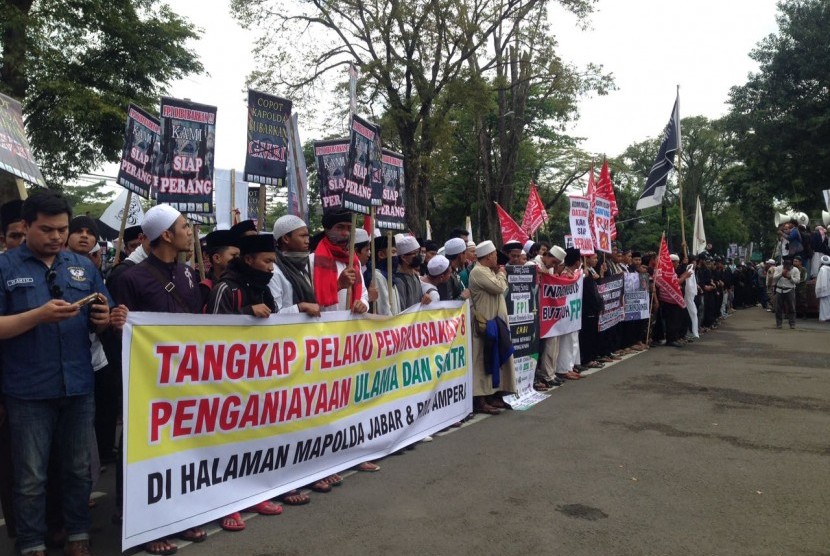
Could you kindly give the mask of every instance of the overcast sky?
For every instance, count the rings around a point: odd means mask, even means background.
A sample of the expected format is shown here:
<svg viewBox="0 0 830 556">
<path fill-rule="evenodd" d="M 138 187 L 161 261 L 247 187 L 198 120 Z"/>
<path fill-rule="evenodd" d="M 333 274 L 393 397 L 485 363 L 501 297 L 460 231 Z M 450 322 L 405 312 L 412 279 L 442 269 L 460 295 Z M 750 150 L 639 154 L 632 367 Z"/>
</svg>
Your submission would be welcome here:
<svg viewBox="0 0 830 556">
<path fill-rule="evenodd" d="M 551 11 L 553 29 L 558 38 L 562 58 L 579 66 L 592 62 L 603 65 L 606 72 L 613 73 L 618 89 L 604 97 L 585 98 L 580 104 L 580 119 L 571 132 L 586 139 L 583 145 L 588 151 L 616 156 L 631 143 L 658 135 L 669 119 L 678 83 L 681 97 L 681 117 L 699 115 L 716 118 L 725 113 L 728 90 L 731 86 L 744 83 L 748 72 L 757 69 L 748 54 L 761 39 L 777 29 L 775 0 L 701 0 L 678 2 L 659 0 L 600 0 L 589 30 L 579 30 L 573 17 L 556 8 Z M 194 45 L 209 75 L 188 78 L 174 84 L 171 95 L 218 107 L 216 167 L 243 169 L 246 122 L 245 99 L 245 77 L 253 67 L 251 51 L 252 37 L 236 25 L 229 13 L 227 0 L 169 0 L 172 7 L 204 30 L 203 38 Z M 303 125 L 310 115 L 300 112 L 302 140 L 315 139 Z"/>
</svg>

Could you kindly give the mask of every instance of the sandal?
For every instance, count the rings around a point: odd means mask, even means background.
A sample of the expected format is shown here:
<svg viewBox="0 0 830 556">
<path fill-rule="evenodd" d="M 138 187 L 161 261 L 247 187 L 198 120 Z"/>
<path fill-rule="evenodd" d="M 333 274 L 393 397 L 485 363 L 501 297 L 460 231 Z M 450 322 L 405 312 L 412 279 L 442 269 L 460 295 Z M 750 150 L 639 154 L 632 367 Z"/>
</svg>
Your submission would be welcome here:
<svg viewBox="0 0 830 556">
<path fill-rule="evenodd" d="M 492 407 L 498 409 L 506 409 L 507 405 L 500 399 L 494 396 L 489 399 L 486 403 Z"/>
<path fill-rule="evenodd" d="M 321 480 L 316 482 L 309 486 L 312 491 L 320 493 L 329 493 L 332 487 L 323 480 Z"/>
<path fill-rule="evenodd" d="M 178 547 L 164 539 L 159 539 L 144 544 L 142 548 L 149 554 L 167 556 L 177 553 Z"/>
<path fill-rule="evenodd" d="M 207 539 L 207 535 L 205 531 L 199 527 L 195 527 L 181 532 L 176 535 L 176 538 L 188 542 L 199 543 L 203 542 Z"/>
<path fill-rule="evenodd" d="M 378 465 L 372 462 L 367 461 L 360 464 L 356 467 L 357 470 L 363 472 L 376 472 L 382 469 Z"/>
<path fill-rule="evenodd" d="M 343 478 L 337 474 L 333 474 L 321 480 L 331 487 L 341 486 L 343 482 Z"/>
<path fill-rule="evenodd" d="M 493 407 L 486 403 L 481 403 L 478 407 L 474 407 L 474 413 L 477 413 L 489 415 L 497 415 L 501 412 L 494 407 Z"/>
<path fill-rule="evenodd" d="M 544 383 L 540 381 L 538 381 L 534 383 L 533 387 L 536 391 L 545 392 L 549 390 L 548 386 Z"/>
<path fill-rule="evenodd" d="M 260 515 L 266 515 L 270 516 L 279 515 L 283 512 L 282 506 L 274 503 L 268 500 L 259 503 L 246 509 L 245 511 L 250 512 L 256 513 Z"/>
<path fill-rule="evenodd" d="M 241 514 L 239 512 L 235 512 L 226 516 L 220 521 L 220 527 L 226 531 L 232 532 L 236 532 L 243 531 L 246 527 L 245 523 L 242 518 Z"/>
<path fill-rule="evenodd" d="M 278 497 L 278 498 L 283 504 L 292 506 L 296 506 L 308 504 L 310 501 L 310 497 L 307 495 L 302 493 L 298 490 L 292 490 Z"/>
</svg>

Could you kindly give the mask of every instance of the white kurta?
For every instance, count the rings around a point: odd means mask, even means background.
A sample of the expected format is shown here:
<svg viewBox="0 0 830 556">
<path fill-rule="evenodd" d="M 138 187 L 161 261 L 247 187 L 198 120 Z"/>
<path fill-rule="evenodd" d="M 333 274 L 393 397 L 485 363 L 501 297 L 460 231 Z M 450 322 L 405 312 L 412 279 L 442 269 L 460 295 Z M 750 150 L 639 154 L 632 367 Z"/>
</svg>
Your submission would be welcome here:
<svg viewBox="0 0 830 556">
<path fill-rule="evenodd" d="M 575 331 L 563 335 L 559 337 L 559 350 L 556 363 L 556 374 L 563 374 L 574 370 L 575 366 L 580 363 L 581 355 L 579 345 L 579 331 Z"/>
<path fill-rule="evenodd" d="M 691 322 L 691 331 L 694 338 L 699 338 L 698 317 L 697 307 L 694 300 L 697 294 L 698 286 L 696 281 L 696 277 L 693 272 L 686 280 L 685 285 L 685 298 L 687 310 L 689 314 Z"/>
<path fill-rule="evenodd" d="M 819 321 L 826 321 L 830 320 L 830 266 L 826 265 L 822 265 L 818 273 L 815 289 L 815 294 L 819 301 Z"/>
</svg>

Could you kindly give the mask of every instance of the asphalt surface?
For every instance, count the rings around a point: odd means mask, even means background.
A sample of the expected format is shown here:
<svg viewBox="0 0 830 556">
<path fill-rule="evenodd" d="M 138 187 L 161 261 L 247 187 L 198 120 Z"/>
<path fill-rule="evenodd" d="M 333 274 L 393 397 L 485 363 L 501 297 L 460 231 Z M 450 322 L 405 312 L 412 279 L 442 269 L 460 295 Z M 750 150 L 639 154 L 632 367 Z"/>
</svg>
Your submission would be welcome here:
<svg viewBox="0 0 830 556">
<path fill-rule="evenodd" d="M 775 330 L 772 315 L 756 308 L 736 312 L 716 331 L 683 348 L 657 347 L 609 366 L 592 375 L 552 391 L 551 397 L 528 411 L 477 419 L 416 449 L 381 461 L 381 472 L 352 474 L 330 494 L 313 494 L 309 506 L 289 507 L 278 517 L 247 516 L 247 530 L 240 533 L 215 532 L 201 545 L 183 545 L 178 552 L 186 556 L 314 554 L 360 555 L 411 554 L 483 555 L 491 554 L 644 555 L 830 555 L 830 323 L 799 321 L 796 330 Z M 113 471 L 110 467 L 97 487 L 103 493 L 94 511 L 93 554 L 119 554 L 118 528 L 111 524 Z M 0 553 L 11 553 L 11 542 L 0 533 Z"/>
</svg>

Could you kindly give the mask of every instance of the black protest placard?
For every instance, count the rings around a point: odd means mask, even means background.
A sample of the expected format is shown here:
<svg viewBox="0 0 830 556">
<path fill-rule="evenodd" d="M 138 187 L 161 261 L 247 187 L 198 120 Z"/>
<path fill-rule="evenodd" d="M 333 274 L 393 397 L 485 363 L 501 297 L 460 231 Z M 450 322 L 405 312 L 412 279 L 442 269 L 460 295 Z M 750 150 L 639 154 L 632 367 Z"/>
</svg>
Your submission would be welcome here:
<svg viewBox="0 0 830 556">
<path fill-rule="evenodd" d="M 370 207 L 373 203 L 373 181 L 378 182 L 380 177 L 373 170 L 380 170 L 379 161 L 372 161 L 379 153 L 379 127 L 356 115 L 352 115 L 350 124 L 350 138 L 345 188 L 343 192 L 343 206 L 348 210 L 365 214 L 370 214 Z"/>
<path fill-rule="evenodd" d="M 248 219 L 252 220 L 257 223 L 257 229 L 260 229 L 259 222 L 259 209 L 260 189 L 258 185 L 257 187 L 249 187 L 247 194 Z"/>
<path fill-rule="evenodd" d="M 514 358 L 537 356 L 539 350 L 538 325 L 538 300 L 537 265 L 522 266 L 516 265 L 507 265 L 505 268 L 507 276 L 508 288 L 507 295 L 508 323 L 514 348 Z"/>
<path fill-rule="evenodd" d="M 161 148 L 156 160 L 157 190 L 157 202 L 170 205 L 183 213 L 204 214 L 213 212 L 213 181 L 216 111 L 216 107 L 204 105 L 185 100 L 163 97 L 161 104 Z"/>
<path fill-rule="evenodd" d="M 380 229 L 399 230 L 406 230 L 404 160 L 402 155 L 383 149 L 382 154 L 382 188 L 379 197 L 383 203 L 376 209 L 376 227 Z"/>
<path fill-rule="evenodd" d="M 289 145 L 288 132 L 291 117 L 292 101 L 257 91 L 248 90 L 248 112 L 247 145 L 244 173 L 244 181 L 282 187 L 286 176 Z"/>
<path fill-rule="evenodd" d="M 40 170 L 34 159 L 26 136 L 23 122 L 21 104 L 10 97 L 0 94 L 0 169 L 33 185 L 45 187 L 45 182 Z"/>
<path fill-rule="evenodd" d="M 597 288 L 599 293 L 603 298 L 604 304 L 604 308 L 599 317 L 598 327 L 599 331 L 604 331 L 624 320 L 625 314 L 624 297 L 623 295 L 625 274 L 619 274 L 597 280 Z"/>
<path fill-rule="evenodd" d="M 160 147 L 160 121 L 135 105 L 130 104 L 128 108 L 128 116 L 125 129 L 125 139 L 117 179 L 118 184 L 144 198 L 149 199 L 154 181 L 154 170 L 155 160 Z"/>
<path fill-rule="evenodd" d="M 349 149 L 350 143 L 349 139 L 338 139 L 314 142 L 314 149 L 320 193 L 321 205 L 324 213 L 341 208 L 343 204 L 343 193 L 345 188 Z"/>
</svg>

